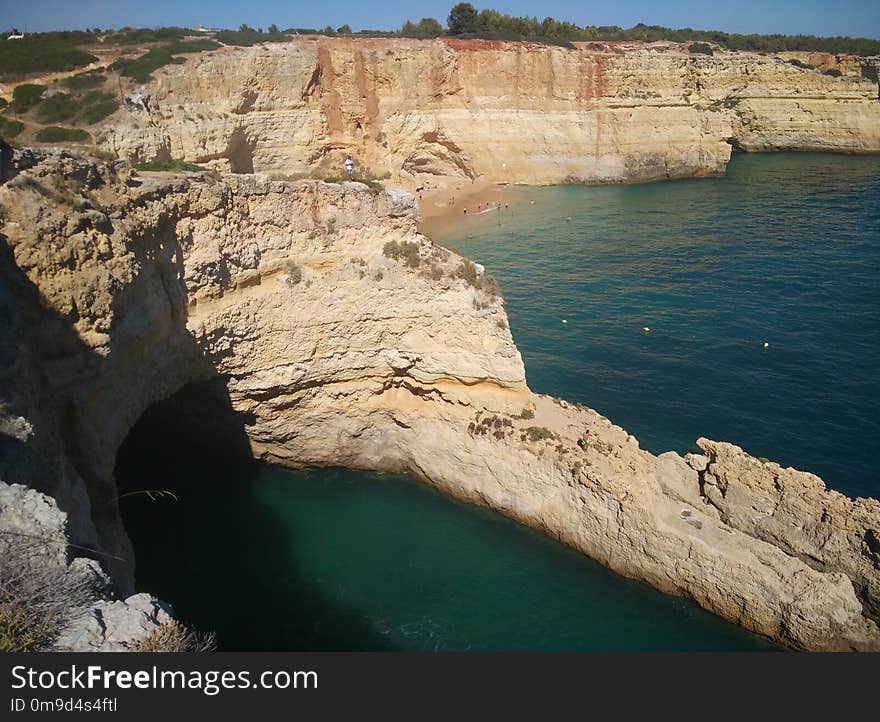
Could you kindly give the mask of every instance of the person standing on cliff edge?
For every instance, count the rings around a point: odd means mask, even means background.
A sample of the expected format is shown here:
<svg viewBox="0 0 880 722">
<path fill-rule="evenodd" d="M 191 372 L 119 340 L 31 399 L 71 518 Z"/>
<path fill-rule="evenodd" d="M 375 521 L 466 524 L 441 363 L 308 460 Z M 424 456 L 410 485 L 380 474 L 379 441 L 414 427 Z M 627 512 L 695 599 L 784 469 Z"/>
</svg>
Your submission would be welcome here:
<svg viewBox="0 0 880 722">
<path fill-rule="evenodd" d="M 350 154 L 346 159 L 344 163 L 348 179 L 351 180 L 353 179 L 353 172 L 354 162 Z"/>
</svg>

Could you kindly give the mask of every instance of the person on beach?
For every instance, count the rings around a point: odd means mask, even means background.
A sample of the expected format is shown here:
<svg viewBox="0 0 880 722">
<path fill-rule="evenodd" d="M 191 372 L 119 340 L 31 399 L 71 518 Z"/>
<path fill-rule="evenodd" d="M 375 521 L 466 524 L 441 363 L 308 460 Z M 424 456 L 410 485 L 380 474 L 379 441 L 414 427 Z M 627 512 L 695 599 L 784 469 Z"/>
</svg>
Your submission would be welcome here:
<svg viewBox="0 0 880 722">
<path fill-rule="evenodd" d="M 354 162 L 350 154 L 346 159 L 344 163 L 346 171 L 347 176 L 349 180 L 353 180 L 353 174 Z"/>
</svg>

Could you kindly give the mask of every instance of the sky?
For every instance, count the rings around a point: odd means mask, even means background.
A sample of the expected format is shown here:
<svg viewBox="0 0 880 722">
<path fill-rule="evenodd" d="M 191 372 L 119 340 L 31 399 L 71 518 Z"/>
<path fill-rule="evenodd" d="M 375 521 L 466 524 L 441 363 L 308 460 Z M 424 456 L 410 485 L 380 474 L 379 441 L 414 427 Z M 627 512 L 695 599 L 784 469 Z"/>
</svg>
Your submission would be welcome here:
<svg viewBox="0 0 880 722">
<path fill-rule="evenodd" d="M 384 0 L 378 3 L 359 0 L 336 0 L 324 3 L 295 0 L 60 0 L 0 0 L 0 30 L 15 26 L 27 32 L 64 29 L 178 26 L 190 27 L 201 24 L 213 27 L 237 28 L 241 23 L 266 28 L 273 23 L 281 27 L 319 27 L 349 25 L 354 29 L 396 30 L 407 18 L 417 22 L 421 17 L 435 17 L 443 23 L 455 0 Z M 630 27 L 640 22 L 676 28 L 715 29 L 729 32 L 840 35 L 880 38 L 880 0 L 742 0 L 738 2 L 716 2 L 712 0 L 619 0 L 599 2 L 588 0 L 488 0 L 471 3 L 479 9 L 490 8 L 509 14 L 544 17 L 549 16 L 583 25 L 616 25 Z"/>
</svg>

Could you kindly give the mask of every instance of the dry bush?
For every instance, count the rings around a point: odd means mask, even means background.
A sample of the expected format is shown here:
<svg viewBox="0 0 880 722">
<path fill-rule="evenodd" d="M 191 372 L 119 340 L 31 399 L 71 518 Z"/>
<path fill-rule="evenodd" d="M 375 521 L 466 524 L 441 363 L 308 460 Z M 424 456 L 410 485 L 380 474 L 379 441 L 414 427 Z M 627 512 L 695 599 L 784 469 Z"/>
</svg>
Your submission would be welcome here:
<svg viewBox="0 0 880 722">
<path fill-rule="evenodd" d="M 415 242 L 403 241 L 389 241 L 383 245 L 383 253 L 386 257 L 403 262 L 404 265 L 413 268 L 417 268 L 421 261 L 419 244 Z"/>
<path fill-rule="evenodd" d="M 482 291 L 491 299 L 501 295 L 501 291 L 498 282 L 493 276 L 485 274 L 480 274 L 475 264 L 468 259 L 464 258 L 461 262 L 455 273 L 456 277 L 461 279 L 478 290 Z"/>
<path fill-rule="evenodd" d="M 139 642 L 136 651 L 141 652 L 183 652 L 200 653 L 211 652 L 216 649 L 216 638 L 214 633 L 204 633 L 188 628 L 177 620 L 172 620 L 157 627 Z"/>
<path fill-rule="evenodd" d="M 438 263 L 431 263 L 429 267 L 424 267 L 420 273 L 423 277 L 437 281 L 441 280 L 444 275 L 444 270 Z"/>
<path fill-rule="evenodd" d="M 93 581 L 84 575 L 72 573 L 52 555 L 49 546 L 53 542 L 13 532 L 0 532 L 0 652 L 28 652 L 50 649 L 61 628 L 90 608 L 96 597 Z"/>
<path fill-rule="evenodd" d="M 284 271 L 286 275 L 286 279 L 285 280 L 288 286 L 294 286 L 301 282 L 302 278 L 302 270 L 293 260 L 287 260 L 284 265 Z"/>
<path fill-rule="evenodd" d="M 525 431 L 525 433 L 528 437 L 530 441 L 535 442 L 555 439 L 558 437 L 554 433 L 545 427 L 528 427 Z"/>
</svg>

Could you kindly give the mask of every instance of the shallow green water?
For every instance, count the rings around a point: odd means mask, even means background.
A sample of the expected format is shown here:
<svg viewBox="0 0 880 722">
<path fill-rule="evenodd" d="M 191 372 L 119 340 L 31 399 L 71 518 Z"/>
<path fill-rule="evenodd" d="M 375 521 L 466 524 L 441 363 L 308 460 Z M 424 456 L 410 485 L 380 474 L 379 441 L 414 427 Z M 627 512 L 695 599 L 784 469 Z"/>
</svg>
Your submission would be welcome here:
<svg viewBox="0 0 880 722">
<path fill-rule="evenodd" d="M 647 449 L 686 451 L 699 434 L 737 441 L 754 453 L 819 472 L 840 489 L 877 495 L 878 481 L 869 461 L 878 444 L 878 309 L 880 158 L 787 155 L 736 157 L 728 178 L 621 187 L 528 189 L 526 203 L 499 215 L 462 219 L 441 239 L 486 264 L 502 281 L 515 338 L 524 356 L 531 388 L 590 404 L 637 435 Z M 123 499 L 124 519 L 137 548 L 139 586 L 175 602 L 179 614 L 202 628 L 216 630 L 225 649 L 616 650 L 765 649 L 770 645 L 682 601 L 613 575 L 584 557 L 494 514 L 457 503 L 408 478 L 333 470 L 295 473 L 266 467 L 217 464 L 136 430 L 121 453 L 118 474 L 126 488 L 173 488 L 180 502 L 152 502 L 140 496 Z"/>
<path fill-rule="evenodd" d="M 668 649 L 704 650 L 768 648 L 766 642 L 727 624 L 687 602 L 665 596 L 613 574 L 588 559 L 495 514 L 458 503 L 407 477 L 328 470 L 296 473 L 269 467 L 175 463 L 171 474 L 165 460 L 150 467 L 148 448 L 132 456 L 126 475 L 129 481 L 150 484 L 158 477 L 179 494 L 180 502 L 151 502 L 139 496 L 125 499 L 125 521 L 137 547 L 139 586 L 173 602 L 178 613 L 201 628 L 217 630 L 224 650 L 623 650 Z"/>
</svg>

